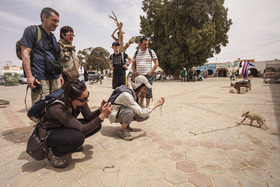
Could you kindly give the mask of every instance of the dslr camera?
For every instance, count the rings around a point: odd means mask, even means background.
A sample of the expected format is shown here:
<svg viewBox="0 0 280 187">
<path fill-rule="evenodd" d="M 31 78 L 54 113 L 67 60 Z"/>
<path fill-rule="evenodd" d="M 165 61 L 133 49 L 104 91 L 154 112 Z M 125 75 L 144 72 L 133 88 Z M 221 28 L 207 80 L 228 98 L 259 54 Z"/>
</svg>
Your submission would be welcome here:
<svg viewBox="0 0 280 187">
<path fill-rule="evenodd" d="M 34 81 L 33 85 L 37 87 L 31 89 L 33 90 L 31 91 L 35 92 L 41 89 L 42 88 L 41 84 L 39 84 L 35 81 L 38 79 L 34 79 Z"/>
</svg>

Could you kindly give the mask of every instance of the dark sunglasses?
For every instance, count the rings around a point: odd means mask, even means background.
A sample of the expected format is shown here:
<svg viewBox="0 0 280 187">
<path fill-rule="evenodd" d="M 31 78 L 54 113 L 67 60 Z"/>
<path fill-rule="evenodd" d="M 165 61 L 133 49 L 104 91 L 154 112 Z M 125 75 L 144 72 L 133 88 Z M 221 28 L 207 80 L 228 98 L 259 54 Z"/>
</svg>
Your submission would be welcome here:
<svg viewBox="0 0 280 187">
<path fill-rule="evenodd" d="M 89 97 L 90 93 L 88 91 L 88 96 L 82 99 L 76 99 L 82 103 L 86 101 L 87 101 L 87 100 Z"/>
</svg>

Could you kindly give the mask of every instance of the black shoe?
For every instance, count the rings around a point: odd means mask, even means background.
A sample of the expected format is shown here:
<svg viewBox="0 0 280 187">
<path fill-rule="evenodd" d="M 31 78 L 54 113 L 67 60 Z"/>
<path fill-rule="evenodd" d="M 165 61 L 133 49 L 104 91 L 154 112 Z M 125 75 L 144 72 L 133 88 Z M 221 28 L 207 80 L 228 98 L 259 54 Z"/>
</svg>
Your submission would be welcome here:
<svg viewBox="0 0 280 187">
<path fill-rule="evenodd" d="M 58 168 L 65 168 L 69 165 L 68 164 L 64 156 L 58 157 L 60 156 L 55 156 L 52 152 L 50 148 L 49 154 L 48 152 L 47 159 L 52 162 L 53 167 Z"/>
</svg>

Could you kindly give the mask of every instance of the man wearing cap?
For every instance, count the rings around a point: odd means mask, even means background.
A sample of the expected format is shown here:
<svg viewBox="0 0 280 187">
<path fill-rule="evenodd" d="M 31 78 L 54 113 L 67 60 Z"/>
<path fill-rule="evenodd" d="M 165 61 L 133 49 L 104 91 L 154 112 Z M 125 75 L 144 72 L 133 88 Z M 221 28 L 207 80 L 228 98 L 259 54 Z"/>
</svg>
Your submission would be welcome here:
<svg viewBox="0 0 280 187">
<path fill-rule="evenodd" d="M 148 49 L 149 43 L 149 42 L 147 38 L 141 38 L 140 41 L 140 49 L 137 49 L 137 50 L 134 55 L 133 60 L 132 68 L 133 70 L 133 74 L 136 76 L 140 75 L 144 75 L 148 80 L 151 85 L 152 85 L 153 80 L 153 76 L 154 72 L 158 66 L 159 65 L 157 57 L 155 52 L 149 48 Z M 152 98 L 152 89 L 148 89 L 147 91 L 146 98 L 146 106 L 148 107 L 150 103 L 150 99 Z"/>
<path fill-rule="evenodd" d="M 129 141 L 133 139 L 129 131 L 132 131 L 133 129 L 129 127 L 130 123 L 134 120 L 140 122 L 148 119 L 151 112 L 156 108 L 164 104 L 165 100 L 164 98 L 160 98 L 156 103 L 146 108 L 141 108 L 137 101 L 142 98 L 146 98 L 147 88 L 152 88 L 152 85 L 148 81 L 147 77 L 140 75 L 135 78 L 135 82 L 131 82 L 130 89 L 125 86 L 118 87 L 117 89 L 124 88 L 115 100 L 111 103 L 115 104 L 112 112 L 109 117 L 110 123 L 121 123 L 121 129 L 119 130 L 119 134 L 124 140 Z M 109 98 L 109 102 L 111 102 Z"/>
<path fill-rule="evenodd" d="M 127 54 L 119 51 L 119 48 L 120 44 L 116 42 L 113 42 L 112 45 L 114 52 L 111 56 L 110 54 L 110 67 L 113 71 L 113 75 L 112 86 L 114 90 L 117 86 L 125 85 L 125 79 L 126 75 L 125 71 L 130 64 L 131 64 L 132 60 Z M 127 64 L 126 59 L 128 59 L 129 60 Z"/>
</svg>

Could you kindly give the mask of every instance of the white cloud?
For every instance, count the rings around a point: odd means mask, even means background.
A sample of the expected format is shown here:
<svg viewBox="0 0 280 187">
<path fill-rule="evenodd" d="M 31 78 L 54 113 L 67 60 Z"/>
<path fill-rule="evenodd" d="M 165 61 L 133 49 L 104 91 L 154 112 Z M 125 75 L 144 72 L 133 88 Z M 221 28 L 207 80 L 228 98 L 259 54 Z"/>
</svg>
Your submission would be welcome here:
<svg viewBox="0 0 280 187">
<path fill-rule="evenodd" d="M 7 23 L 4 24 L 11 24 L 18 26 L 24 26 L 31 25 L 32 23 L 31 21 L 20 16 L 17 16 L 13 14 L 5 12 L 0 10 L 0 16 L 1 22 L 3 21 Z M 3 24 L 5 23 L 2 23 Z"/>
</svg>

